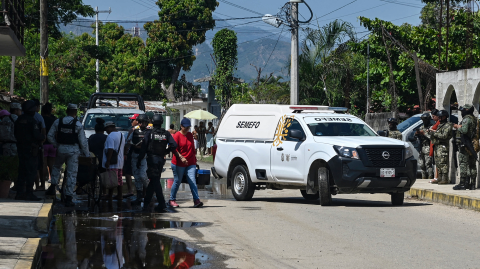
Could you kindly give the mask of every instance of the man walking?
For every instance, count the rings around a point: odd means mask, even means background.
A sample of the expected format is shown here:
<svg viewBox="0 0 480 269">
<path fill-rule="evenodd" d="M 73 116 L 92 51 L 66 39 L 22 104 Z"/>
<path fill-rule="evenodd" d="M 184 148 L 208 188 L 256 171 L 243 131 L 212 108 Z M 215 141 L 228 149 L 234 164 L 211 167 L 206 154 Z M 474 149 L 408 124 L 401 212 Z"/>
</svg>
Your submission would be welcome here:
<svg viewBox="0 0 480 269">
<path fill-rule="evenodd" d="M 17 193 L 15 199 L 16 200 L 22 200 L 37 201 L 42 200 L 33 194 L 33 186 L 36 175 L 38 162 L 38 148 L 41 142 L 45 140 L 45 136 L 41 133 L 39 126 L 34 118 L 34 114 L 36 110 L 36 105 L 34 101 L 27 101 L 24 105 L 24 110 L 25 114 L 21 115 L 15 122 L 14 127 L 14 132 L 17 143 L 17 149 L 19 160 L 19 175 L 16 184 Z"/>
<path fill-rule="evenodd" d="M 453 125 L 448 122 L 449 113 L 445 110 L 442 110 L 436 113 L 440 121 L 437 130 L 429 129 L 429 133 L 431 134 L 431 140 L 434 142 L 435 162 L 438 172 L 438 184 L 449 184 L 449 167 L 448 163 L 449 159 L 449 144 L 452 137 L 452 129 Z"/>
<path fill-rule="evenodd" d="M 67 181 L 62 183 L 65 184 L 65 206 L 70 207 L 74 206 L 73 199 L 73 194 L 76 183 L 76 180 L 78 168 L 78 158 L 82 151 L 84 156 L 90 156 L 88 146 L 88 142 L 86 138 L 82 124 L 77 119 L 77 105 L 73 104 L 69 104 L 67 107 L 67 116 L 56 120 L 52 126 L 48 134 L 48 140 L 58 151 L 54 167 L 53 168 L 51 180 L 51 185 L 46 192 L 46 195 L 55 195 L 55 190 L 58 185 L 60 176 L 60 171 L 63 164 L 66 163 Z"/>
<path fill-rule="evenodd" d="M 3 152 L 3 156 L 7 156 L 12 157 L 17 156 L 17 151 L 16 140 L 14 134 L 14 123 L 22 113 L 21 106 L 19 103 L 11 103 L 10 108 L 10 114 L 5 116 L 1 121 L 0 124 L 2 126 L 0 129 L 0 147 L 2 147 Z"/>
<path fill-rule="evenodd" d="M 474 155 L 478 154 L 474 150 L 472 141 L 475 137 L 477 125 L 477 121 L 473 114 L 474 108 L 471 104 L 467 104 L 459 108 L 462 115 L 462 121 L 459 125 L 455 123 L 453 127 L 457 129 L 455 140 L 458 146 L 459 150 L 458 156 L 459 160 L 459 164 L 460 180 L 459 184 L 453 187 L 454 190 L 462 190 L 469 189 L 474 190 L 477 176 L 476 159 Z"/>
<path fill-rule="evenodd" d="M 397 128 L 398 122 L 396 118 L 389 118 L 387 121 L 389 126 L 389 130 L 388 135 L 389 138 L 397 139 L 402 141 L 403 139 L 403 137 L 401 133 Z"/>
<path fill-rule="evenodd" d="M 420 117 L 423 123 L 417 131 L 416 134 L 419 138 L 421 143 L 421 150 L 419 154 L 419 159 L 418 161 L 421 168 L 422 174 L 422 179 L 433 179 L 434 177 L 433 170 L 432 157 L 430 157 L 430 135 L 428 132 L 431 126 L 431 117 L 429 113 L 425 113 Z"/>
<path fill-rule="evenodd" d="M 132 203 L 135 205 L 140 205 L 142 201 L 144 194 L 144 189 L 147 185 L 147 163 L 145 157 L 139 158 L 139 155 L 141 151 L 142 144 L 144 140 L 145 132 L 147 131 L 148 121 L 148 117 L 144 114 L 137 116 L 137 120 L 139 124 L 139 128 L 136 128 L 133 133 L 132 144 L 133 142 L 133 150 L 131 162 L 132 166 L 133 175 L 135 179 L 135 184 L 137 192 L 137 199 Z"/>
<path fill-rule="evenodd" d="M 174 154 L 178 155 L 177 150 L 176 152 L 177 145 L 170 132 L 162 128 L 163 120 L 163 116 L 158 114 L 153 116 L 153 129 L 146 132 L 142 148 L 138 160 L 142 160 L 147 153 L 147 167 L 148 165 L 147 174 L 150 182 L 147 188 L 143 210 L 147 212 L 154 192 L 155 192 L 159 205 L 154 209 L 158 212 L 166 212 L 166 205 L 160 182 L 161 173 L 165 163 L 165 156 L 167 153 L 167 147 L 168 145 L 168 150 Z M 142 163 L 138 162 L 136 166 L 140 167 Z"/>
</svg>

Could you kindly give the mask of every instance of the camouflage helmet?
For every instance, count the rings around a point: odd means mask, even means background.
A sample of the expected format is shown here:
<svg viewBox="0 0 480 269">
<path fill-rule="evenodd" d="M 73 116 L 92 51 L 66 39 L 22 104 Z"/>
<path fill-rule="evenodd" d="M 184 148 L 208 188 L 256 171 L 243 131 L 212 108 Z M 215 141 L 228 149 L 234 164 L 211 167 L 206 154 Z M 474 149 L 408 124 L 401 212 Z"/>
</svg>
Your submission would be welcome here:
<svg viewBox="0 0 480 269">
<path fill-rule="evenodd" d="M 434 116 L 439 116 L 436 114 L 440 111 L 438 109 L 434 109 L 431 111 L 431 115 Z"/>
<path fill-rule="evenodd" d="M 139 122 L 148 122 L 149 120 L 148 116 L 144 114 L 142 114 L 138 116 L 136 120 Z"/>
<path fill-rule="evenodd" d="M 466 104 L 462 106 L 460 106 L 458 110 L 463 112 L 472 113 L 474 110 L 474 106 L 470 104 Z"/>
</svg>

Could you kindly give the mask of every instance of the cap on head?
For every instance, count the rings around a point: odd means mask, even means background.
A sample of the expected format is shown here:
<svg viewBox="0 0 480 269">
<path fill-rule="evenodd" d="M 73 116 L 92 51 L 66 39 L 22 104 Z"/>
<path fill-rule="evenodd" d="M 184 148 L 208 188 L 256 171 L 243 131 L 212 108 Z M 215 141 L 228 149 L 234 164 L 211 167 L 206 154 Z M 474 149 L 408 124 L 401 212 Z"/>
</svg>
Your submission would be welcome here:
<svg viewBox="0 0 480 269">
<path fill-rule="evenodd" d="M 431 119 L 431 117 L 429 113 L 424 113 L 423 115 L 422 113 L 421 119 Z"/>
<path fill-rule="evenodd" d="M 11 103 L 10 106 L 11 109 L 19 109 L 21 110 L 22 108 L 20 103 Z"/>
<path fill-rule="evenodd" d="M 159 114 L 155 114 L 153 117 L 152 123 L 155 125 L 162 125 L 163 123 L 163 116 Z"/>
<path fill-rule="evenodd" d="M 147 115 L 143 114 L 142 114 L 138 116 L 137 116 L 136 120 L 139 122 L 148 122 L 148 118 Z"/>
<path fill-rule="evenodd" d="M 434 116 L 439 116 L 436 114 L 440 111 L 436 109 L 434 109 L 431 111 L 431 115 Z"/>
<path fill-rule="evenodd" d="M 111 127 L 116 127 L 115 123 L 113 121 L 109 121 L 107 122 L 106 122 L 104 126 L 106 127 L 104 128 Z"/>
<path fill-rule="evenodd" d="M 36 112 L 37 105 L 36 105 L 35 101 L 31 100 L 26 101 L 23 105 L 24 110 L 23 108 L 23 110 L 26 112 Z"/>
<path fill-rule="evenodd" d="M 75 104 L 70 104 L 72 103 L 68 104 L 67 109 L 70 110 L 78 110 L 78 106 Z"/>
<path fill-rule="evenodd" d="M 0 113 L 0 117 L 12 115 L 6 110 L 1 110 Z"/>
<path fill-rule="evenodd" d="M 386 121 L 389 123 L 399 124 L 398 123 L 398 122 L 396 118 L 390 118 Z"/>
<path fill-rule="evenodd" d="M 474 106 L 470 104 L 465 104 L 464 106 L 460 106 L 458 110 L 468 112 L 473 112 L 474 108 Z"/>
<path fill-rule="evenodd" d="M 136 120 L 140 114 L 135 114 L 131 117 L 129 117 L 129 119 L 134 120 Z"/>
<path fill-rule="evenodd" d="M 191 123 L 190 119 L 187 118 L 183 118 L 185 119 L 182 119 L 181 124 L 183 127 L 191 127 Z"/>
</svg>

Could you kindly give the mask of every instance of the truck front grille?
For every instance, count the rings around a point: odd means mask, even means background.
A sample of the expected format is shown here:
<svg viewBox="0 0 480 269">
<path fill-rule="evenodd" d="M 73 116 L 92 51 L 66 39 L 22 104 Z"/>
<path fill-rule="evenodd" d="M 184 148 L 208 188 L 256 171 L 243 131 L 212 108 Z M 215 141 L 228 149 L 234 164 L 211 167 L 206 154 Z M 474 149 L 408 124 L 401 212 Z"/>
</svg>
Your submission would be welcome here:
<svg viewBox="0 0 480 269">
<path fill-rule="evenodd" d="M 397 167 L 401 166 L 402 161 L 403 157 L 403 149 L 395 148 L 397 149 L 370 149 L 366 147 L 365 152 L 368 158 L 373 167 L 388 168 Z M 389 157 L 385 159 L 384 155 Z"/>
</svg>

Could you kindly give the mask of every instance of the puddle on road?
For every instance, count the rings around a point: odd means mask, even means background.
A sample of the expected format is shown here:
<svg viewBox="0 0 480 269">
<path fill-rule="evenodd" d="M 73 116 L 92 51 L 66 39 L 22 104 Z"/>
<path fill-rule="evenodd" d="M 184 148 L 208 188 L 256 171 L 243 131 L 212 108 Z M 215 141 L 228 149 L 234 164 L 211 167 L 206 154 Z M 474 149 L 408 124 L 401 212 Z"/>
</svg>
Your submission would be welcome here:
<svg viewBox="0 0 480 269">
<path fill-rule="evenodd" d="M 71 214 L 57 215 L 54 220 L 48 240 L 48 245 L 43 248 L 40 268 L 146 268 L 186 268 L 207 263 L 209 256 L 189 247 L 181 241 L 155 233 L 155 230 L 167 228 L 191 228 L 205 225 L 205 223 L 172 221 L 156 219 L 154 215 L 128 212 L 116 213 L 86 214 L 81 215 Z M 118 219 L 112 218 L 114 214 L 118 215 Z"/>
</svg>

